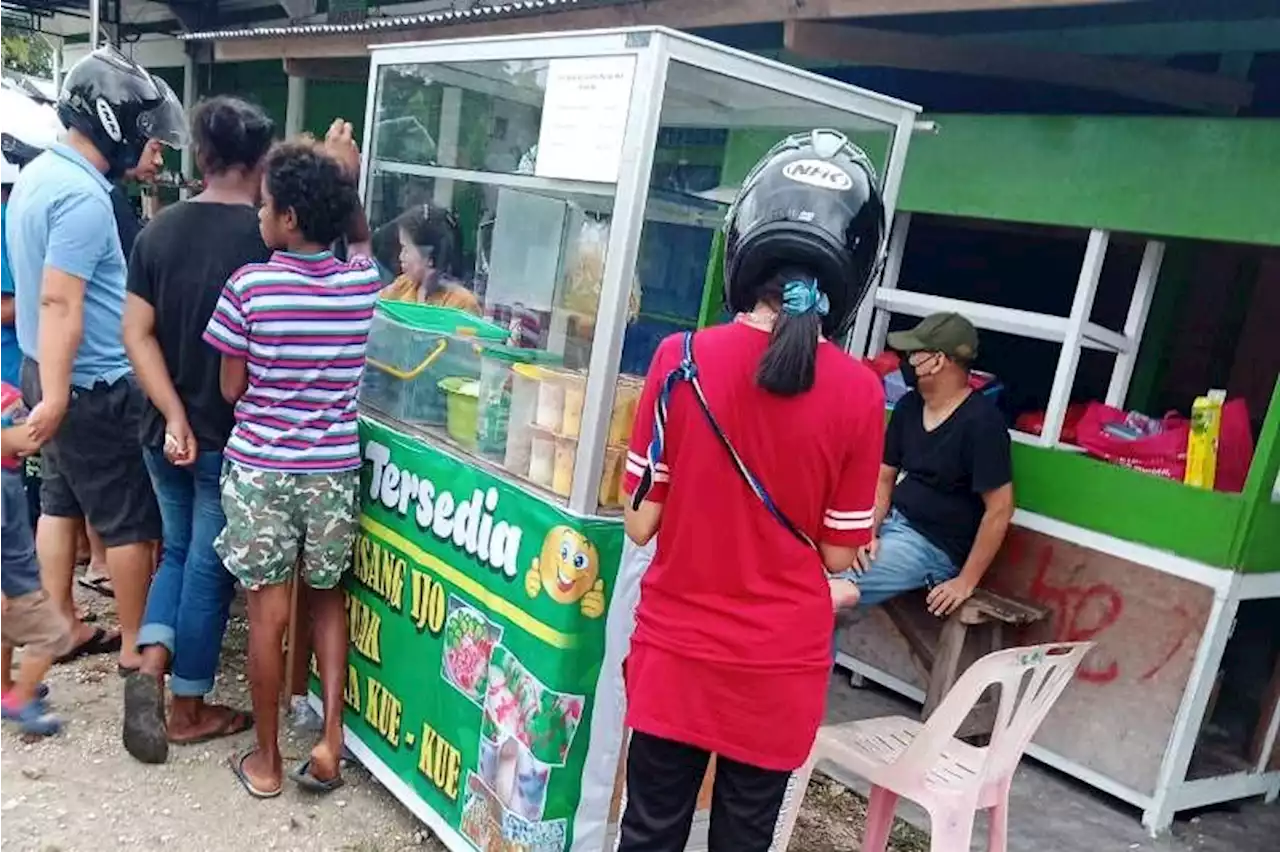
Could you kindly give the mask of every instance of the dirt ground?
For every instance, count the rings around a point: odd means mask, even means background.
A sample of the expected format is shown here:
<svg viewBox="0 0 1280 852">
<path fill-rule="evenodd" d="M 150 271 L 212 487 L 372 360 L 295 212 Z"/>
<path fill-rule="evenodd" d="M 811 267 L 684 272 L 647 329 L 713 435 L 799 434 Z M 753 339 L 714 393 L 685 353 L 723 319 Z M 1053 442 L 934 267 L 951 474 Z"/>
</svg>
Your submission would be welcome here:
<svg viewBox="0 0 1280 852">
<path fill-rule="evenodd" d="M 279 799 L 255 802 L 244 793 L 227 766 L 227 760 L 252 743 L 251 732 L 210 744 L 173 748 L 165 766 L 143 766 L 127 755 L 120 743 L 122 685 L 112 657 L 96 657 L 57 667 L 50 673 L 51 705 L 63 718 L 67 730 L 50 740 L 27 742 L 7 724 L 0 739 L 0 848 L 17 852 L 60 852 L 167 849 L 177 842 L 189 848 L 252 852 L 265 849 L 349 852 L 393 852 L 398 849 L 436 852 L 445 848 L 358 765 L 345 769 L 346 786 L 323 799 L 289 786 Z M 833 782 L 818 777 L 811 786 L 790 849 L 794 852 L 834 852 L 858 847 L 866 802 Z M 248 709 L 249 699 L 244 670 L 245 622 L 235 616 L 229 630 L 214 700 Z M 890 846 L 891 852 L 922 852 L 929 847 L 926 835 L 900 822 Z M 282 728 L 287 765 L 306 757 L 312 738 Z M 105 625 L 112 623 L 112 609 L 104 599 L 77 588 L 83 607 Z"/>
</svg>

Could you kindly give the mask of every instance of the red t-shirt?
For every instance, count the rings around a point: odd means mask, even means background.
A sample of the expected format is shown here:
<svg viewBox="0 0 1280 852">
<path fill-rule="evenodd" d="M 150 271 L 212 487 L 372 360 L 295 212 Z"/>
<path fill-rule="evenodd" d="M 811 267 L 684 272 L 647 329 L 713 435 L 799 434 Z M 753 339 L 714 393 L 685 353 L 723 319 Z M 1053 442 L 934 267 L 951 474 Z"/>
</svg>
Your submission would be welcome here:
<svg viewBox="0 0 1280 852">
<path fill-rule="evenodd" d="M 670 397 L 662 466 L 647 500 L 665 503 L 654 558 L 644 578 L 627 673 L 630 725 L 638 730 L 695 745 L 764 768 L 791 770 L 803 763 L 821 720 L 831 665 L 834 618 L 825 568 L 818 554 L 795 538 L 748 488 L 701 412 L 689 383 L 679 383 Z M 757 387 L 755 372 L 770 335 L 739 322 L 700 331 L 693 341 L 699 379 L 711 409 L 732 444 L 784 514 L 815 541 L 850 547 L 870 542 L 875 491 L 884 438 L 884 393 L 874 373 L 827 341 L 819 345 L 814 389 L 787 399 Z M 633 492 L 641 477 L 653 427 L 655 400 L 665 377 L 682 359 L 680 335 L 665 339 L 654 357 L 637 413 L 627 464 L 626 491 Z"/>
</svg>

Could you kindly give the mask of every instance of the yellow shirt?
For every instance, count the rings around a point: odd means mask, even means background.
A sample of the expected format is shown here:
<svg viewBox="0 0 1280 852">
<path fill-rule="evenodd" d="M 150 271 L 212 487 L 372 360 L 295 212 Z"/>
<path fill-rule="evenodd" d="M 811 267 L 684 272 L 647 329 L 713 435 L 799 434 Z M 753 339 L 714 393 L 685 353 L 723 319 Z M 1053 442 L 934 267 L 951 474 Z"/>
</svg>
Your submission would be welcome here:
<svg viewBox="0 0 1280 852">
<path fill-rule="evenodd" d="M 475 295 L 464 287 L 455 284 L 445 283 L 440 288 L 423 299 L 419 299 L 420 289 L 417 282 L 402 274 L 383 290 L 381 298 L 396 301 L 407 301 L 441 307 L 447 307 L 462 310 L 477 316 L 482 315 L 481 305 Z"/>
</svg>

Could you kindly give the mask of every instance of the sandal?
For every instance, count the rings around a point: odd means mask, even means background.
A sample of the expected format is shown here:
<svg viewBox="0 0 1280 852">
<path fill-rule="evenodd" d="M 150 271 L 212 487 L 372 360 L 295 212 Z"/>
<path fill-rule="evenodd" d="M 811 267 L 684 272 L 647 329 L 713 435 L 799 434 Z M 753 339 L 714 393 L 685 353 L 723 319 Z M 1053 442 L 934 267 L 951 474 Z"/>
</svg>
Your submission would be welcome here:
<svg viewBox="0 0 1280 852">
<path fill-rule="evenodd" d="M 58 664 L 67 663 L 84 657 L 119 652 L 122 646 L 122 638 L 120 634 L 108 635 L 107 631 L 101 628 L 94 628 L 94 635 L 54 661 Z"/>
<path fill-rule="evenodd" d="M 170 737 L 169 742 L 175 745 L 193 745 L 205 743 L 218 739 L 232 736 L 252 730 L 254 723 L 254 718 L 252 714 L 239 711 L 217 705 L 210 705 L 226 711 L 221 724 L 214 729 L 191 737 L 183 738 Z"/>
<path fill-rule="evenodd" d="M 330 779 L 321 779 L 315 776 L 311 770 L 312 760 L 309 758 L 288 773 L 288 777 L 303 789 L 316 794 L 328 794 L 342 787 L 346 783 L 340 774 Z"/>
<path fill-rule="evenodd" d="M 231 770 L 249 795 L 257 799 L 271 799 L 280 796 L 283 790 L 283 785 L 272 791 L 265 791 L 256 787 L 245 771 L 243 765 L 246 759 L 255 753 L 255 749 L 250 749 L 237 756 L 228 757 L 228 764 Z"/>
<path fill-rule="evenodd" d="M 164 692 L 160 680 L 149 674 L 134 672 L 126 677 L 124 692 L 124 713 L 122 737 L 126 751 L 140 762 L 151 764 L 162 764 L 167 760 L 168 742 L 164 711 Z"/>
<path fill-rule="evenodd" d="M 87 574 L 78 578 L 77 583 L 84 588 L 109 598 L 114 598 L 115 596 L 110 577 L 104 574 L 91 576 Z"/>
</svg>

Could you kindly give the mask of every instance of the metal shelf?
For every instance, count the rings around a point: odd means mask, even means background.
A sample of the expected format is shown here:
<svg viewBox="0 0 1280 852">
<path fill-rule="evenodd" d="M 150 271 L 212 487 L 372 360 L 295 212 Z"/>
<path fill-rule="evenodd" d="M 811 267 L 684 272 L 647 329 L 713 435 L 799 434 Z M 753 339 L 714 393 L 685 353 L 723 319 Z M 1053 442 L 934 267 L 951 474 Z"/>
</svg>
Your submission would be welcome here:
<svg viewBox="0 0 1280 852">
<path fill-rule="evenodd" d="M 849 342 L 849 350 L 856 355 L 882 352 L 886 341 L 889 316 L 894 313 L 923 317 L 936 312 L 955 312 L 966 316 L 977 328 L 1055 343 L 1061 347 L 1046 410 L 1044 432 L 1037 438 L 1016 433 L 1018 441 L 1057 447 L 1074 383 L 1082 349 L 1112 353 L 1116 356 L 1105 402 L 1109 405 L 1123 408 L 1163 257 L 1165 244 L 1151 239 L 1147 242 L 1123 332 L 1117 332 L 1089 320 L 1111 233 L 1097 228 L 1090 232 L 1069 316 L 1063 317 L 897 289 L 912 214 L 901 211 L 894 219 L 884 275 L 859 315 Z"/>
<path fill-rule="evenodd" d="M 936 312 L 953 312 L 962 314 L 978 328 L 1062 344 L 1067 334 L 1068 318 L 897 289 L 878 289 L 875 294 L 875 306 L 889 312 L 918 317 L 923 317 Z M 1120 334 L 1093 323 L 1086 323 L 1082 335 L 1082 345 L 1092 350 L 1118 353 L 1130 351 L 1130 343 Z"/>
</svg>

